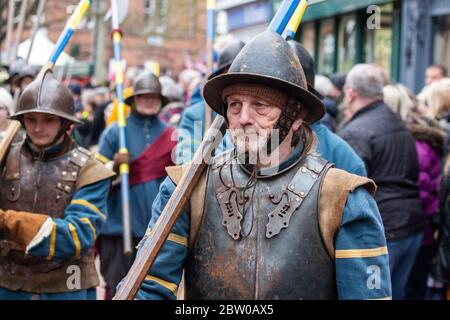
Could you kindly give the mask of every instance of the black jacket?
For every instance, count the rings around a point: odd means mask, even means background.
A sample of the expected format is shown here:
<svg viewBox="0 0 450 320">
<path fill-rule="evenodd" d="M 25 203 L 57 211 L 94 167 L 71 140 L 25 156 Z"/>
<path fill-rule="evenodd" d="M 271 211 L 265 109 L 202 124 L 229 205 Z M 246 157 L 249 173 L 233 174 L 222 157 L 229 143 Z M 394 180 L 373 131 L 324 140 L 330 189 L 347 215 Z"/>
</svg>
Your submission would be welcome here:
<svg viewBox="0 0 450 320">
<path fill-rule="evenodd" d="M 387 240 L 403 238 L 423 230 L 424 222 L 424 212 L 421 205 L 418 186 L 419 170 L 418 158 L 414 138 L 411 132 L 407 129 L 399 118 L 382 102 L 378 101 L 373 103 L 358 111 L 339 133 L 354 149 L 365 163 L 368 176 L 374 180 L 379 187 L 375 197 L 383 220 Z"/>
<path fill-rule="evenodd" d="M 439 218 L 436 224 L 439 226 L 439 237 L 437 243 L 436 255 L 432 269 L 432 275 L 435 280 L 449 284 L 450 284 L 450 168 L 447 169 L 441 183 L 440 204 L 440 213 Z"/>
</svg>

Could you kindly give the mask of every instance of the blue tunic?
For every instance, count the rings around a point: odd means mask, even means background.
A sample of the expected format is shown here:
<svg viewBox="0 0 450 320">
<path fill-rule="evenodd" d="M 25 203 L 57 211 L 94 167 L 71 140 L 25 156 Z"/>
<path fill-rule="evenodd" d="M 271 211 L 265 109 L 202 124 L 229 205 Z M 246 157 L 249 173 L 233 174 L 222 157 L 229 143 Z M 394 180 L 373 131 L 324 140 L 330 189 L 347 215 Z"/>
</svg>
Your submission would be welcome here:
<svg viewBox="0 0 450 320">
<path fill-rule="evenodd" d="M 167 125 L 160 120 L 158 116 L 148 117 L 143 117 L 132 111 L 130 115 L 127 119 L 126 136 L 127 147 L 133 161 L 147 148 L 152 145 L 159 136 L 166 129 Z M 144 234 L 151 217 L 151 210 L 153 201 L 158 193 L 159 187 L 165 177 L 135 185 L 130 187 L 130 203 L 131 225 L 132 236 L 136 238 L 141 238 Z M 101 235 L 118 236 L 122 236 L 123 232 L 122 217 L 122 204 L 120 188 L 116 188 L 110 195 L 108 199 L 108 213 L 107 220 L 104 227 L 101 231 Z M 99 159 L 103 159 L 103 162 L 110 161 L 119 150 L 119 128 L 116 122 L 104 131 L 100 138 L 99 149 Z"/>
</svg>

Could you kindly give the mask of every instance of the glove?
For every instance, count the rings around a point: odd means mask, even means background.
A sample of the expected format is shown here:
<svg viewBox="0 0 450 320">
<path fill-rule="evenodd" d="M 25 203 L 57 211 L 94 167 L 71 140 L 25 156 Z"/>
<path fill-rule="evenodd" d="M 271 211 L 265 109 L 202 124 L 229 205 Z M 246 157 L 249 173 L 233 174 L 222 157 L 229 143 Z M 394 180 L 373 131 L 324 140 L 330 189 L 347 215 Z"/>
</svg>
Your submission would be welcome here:
<svg viewBox="0 0 450 320">
<path fill-rule="evenodd" d="M 3 229 L 4 231 L 5 220 L 5 216 L 6 212 L 1 209 L 0 210 L 0 231 L 1 233 Z"/>
<path fill-rule="evenodd" d="M 120 165 L 123 164 L 129 164 L 131 160 L 131 155 L 128 153 L 116 153 L 114 156 L 113 163 L 114 161 L 113 170 L 117 173 L 119 173 Z"/>
</svg>

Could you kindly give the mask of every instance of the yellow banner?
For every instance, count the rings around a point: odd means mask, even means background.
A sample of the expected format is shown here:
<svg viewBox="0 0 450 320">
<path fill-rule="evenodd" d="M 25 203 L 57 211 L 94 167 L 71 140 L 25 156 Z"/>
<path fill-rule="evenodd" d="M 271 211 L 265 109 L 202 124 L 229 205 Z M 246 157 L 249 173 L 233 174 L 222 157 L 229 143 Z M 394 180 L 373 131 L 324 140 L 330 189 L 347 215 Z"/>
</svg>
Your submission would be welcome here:
<svg viewBox="0 0 450 320">
<path fill-rule="evenodd" d="M 301 21 L 305 11 L 308 5 L 307 0 L 302 0 L 295 10 L 293 15 L 286 28 L 286 29 L 291 31 L 295 33 L 297 32 Z"/>
<path fill-rule="evenodd" d="M 69 24 L 70 28 L 71 28 L 74 30 L 78 27 L 79 23 L 86 12 L 90 5 L 88 0 L 83 0 L 78 6 L 76 9 L 75 13 L 73 15 Z"/>
<path fill-rule="evenodd" d="M 212 10 L 216 9 L 216 0 L 207 0 L 207 10 Z"/>
</svg>

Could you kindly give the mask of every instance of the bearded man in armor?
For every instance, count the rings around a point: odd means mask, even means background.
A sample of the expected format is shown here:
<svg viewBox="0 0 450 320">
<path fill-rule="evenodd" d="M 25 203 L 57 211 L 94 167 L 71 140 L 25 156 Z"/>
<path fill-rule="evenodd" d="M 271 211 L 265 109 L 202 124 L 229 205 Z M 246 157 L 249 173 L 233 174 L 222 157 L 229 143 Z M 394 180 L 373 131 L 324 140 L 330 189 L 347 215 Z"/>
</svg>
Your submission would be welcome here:
<svg viewBox="0 0 450 320">
<path fill-rule="evenodd" d="M 193 299 L 391 299 L 391 289 L 387 250 L 383 226 L 378 209 L 373 197 L 376 187 L 372 180 L 338 169 L 315 153 L 315 137 L 309 126 L 324 115 L 324 106 L 316 96 L 309 92 L 303 69 L 298 58 L 287 42 L 276 33 L 268 31 L 256 37 L 244 47 L 232 64 L 228 73 L 210 79 L 205 85 L 203 92 L 207 104 L 225 118 L 235 148 L 213 157 L 191 196 L 190 201 L 174 226 L 136 296 L 137 299 L 175 299 L 185 269 L 185 298 Z M 187 166 L 168 168 L 169 177 L 163 183 L 153 206 L 147 237 L 151 234 L 156 222 Z"/>
<path fill-rule="evenodd" d="M 99 282 L 94 262 L 93 245 L 106 219 L 106 199 L 114 173 L 106 168 L 92 156 L 89 151 L 80 147 L 70 138 L 69 133 L 73 125 L 78 122 L 74 115 L 74 99 L 68 88 L 56 80 L 51 72 L 47 70 L 42 76 L 29 84 L 20 96 L 17 111 L 11 118 L 20 121 L 26 132 L 26 139 L 19 143 L 11 145 L 5 160 L 0 166 L 0 299 L 28 300 L 33 299 L 51 300 L 58 299 L 96 299 L 96 286 Z"/>
</svg>

